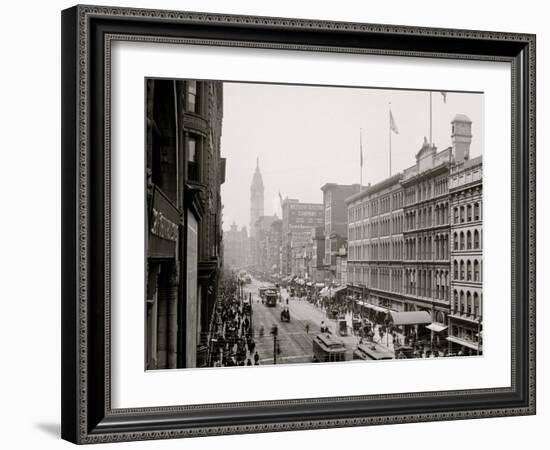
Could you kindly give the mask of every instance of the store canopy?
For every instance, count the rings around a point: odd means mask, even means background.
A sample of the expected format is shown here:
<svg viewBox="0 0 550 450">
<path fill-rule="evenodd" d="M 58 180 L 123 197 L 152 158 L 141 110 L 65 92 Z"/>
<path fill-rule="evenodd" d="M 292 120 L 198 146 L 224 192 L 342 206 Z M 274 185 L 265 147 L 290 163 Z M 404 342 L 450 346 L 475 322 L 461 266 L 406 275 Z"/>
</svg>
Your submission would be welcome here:
<svg viewBox="0 0 550 450">
<path fill-rule="evenodd" d="M 318 282 L 316 284 L 315 282 L 315 287 L 318 288 L 322 288 L 324 287 L 324 283 Z"/>
<path fill-rule="evenodd" d="M 444 324 L 436 322 L 426 325 L 426 329 L 427 328 L 437 333 L 441 332 L 447 329 L 448 327 Z"/>
<path fill-rule="evenodd" d="M 458 338 L 459 337 L 453 336 L 448 336 L 446 339 L 451 342 L 470 348 L 474 350 L 479 350 L 479 347 L 477 343 Z"/>
<path fill-rule="evenodd" d="M 331 290 L 335 293 L 338 293 L 342 291 L 347 289 L 347 287 L 345 286 L 340 286 L 335 288 L 334 288 Z"/>
<path fill-rule="evenodd" d="M 360 300 L 355 300 L 357 301 L 355 302 L 361 306 L 368 308 L 377 312 L 384 312 L 384 313 L 388 312 L 388 309 Z"/>
<path fill-rule="evenodd" d="M 326 295 L 327 295 L 329 290 L 328 287 L 323 287 L 325 288 L 321 289 L 320 294 L 321 296 Z"/>
<path fill-rule="evenodd" d="M 430 314 L 425 311 L 418 311 L 400 312 L 390 311 L 389 313 L 392 321 L 394 325 L 406 325 L 427 324 L 431 324 L 432 320 Z"/>
</svg>

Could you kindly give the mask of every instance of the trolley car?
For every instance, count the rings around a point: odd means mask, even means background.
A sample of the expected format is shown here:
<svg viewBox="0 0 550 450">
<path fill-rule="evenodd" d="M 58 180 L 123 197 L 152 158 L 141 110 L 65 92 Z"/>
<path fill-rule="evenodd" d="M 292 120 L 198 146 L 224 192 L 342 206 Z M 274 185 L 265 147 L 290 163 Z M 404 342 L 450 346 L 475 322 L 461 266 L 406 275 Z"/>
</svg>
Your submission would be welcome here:
<svg viewBox="0 0 550 450">
<path fill-rule="evenodd" d="M 315 336 L 313 340 L 313 362 L 334 362 L 345 361 L 345 354 L 346 350 L 344 342 L 340 339 L 327 333 L 322 333 Z"/>
</svg>

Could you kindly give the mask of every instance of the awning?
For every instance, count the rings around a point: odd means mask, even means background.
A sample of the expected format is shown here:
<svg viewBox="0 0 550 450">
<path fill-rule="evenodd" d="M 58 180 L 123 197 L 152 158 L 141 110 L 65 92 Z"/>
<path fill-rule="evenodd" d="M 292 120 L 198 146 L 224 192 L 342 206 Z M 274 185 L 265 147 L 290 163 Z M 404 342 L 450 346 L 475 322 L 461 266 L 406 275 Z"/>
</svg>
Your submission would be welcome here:
<svg viewBox="0 0 550 450">
<path fill-rule="evenodd" d="M 328 293 L 328 289 L 329 291 L 328 287 L 323 287 L 325 288 L 321 289 L 320 294 L 321 296 L 329 294 Z"/>
<path fill-rule="evenodd" d="M 400 312 L 390 311 L 391 318 L 394 325 L 406 325 L 427 324 L 431 324 L 432 320 L 430 314 L 425 311 L 416 311 Z"/>
<path fill-rule="evenodd" d="M 444 324 L 436 322 L 426 325 L 426 329 L 427 328 L 437 333 L 445 330 L 449 327 Z"/>
<path fill-rule="evenodd" d="M 308 282 L 305 284 L 309 287 L 313 286 L 313 283 L 312 282 Z"/>
<path fill-rule="evenodd" d="M 373 310 L 379 312 L 384 312 L 384 313 L 388 312 L 388 309 L 360 300 L 355 300 L 358 305 L 359 303 L 359 305 Z"/>
<path fill-rule="evenodd" d="M 470 348 L 477 351 L 479 348 L 477 343 L 469 341 L 459 338 L 455 336 L 448 336 L 446 339 L 457 344 Z"/>
<path fill-rule="evenodd" d="M 315 282 L 315 287 L 317 288 L 321 288 L 325 287 L 324 283 L 318 282 L 316 284 Z"/>
<path fill-rule="evenodd" d="M 332 291 L 334 293 L 338 293 L 342 291 L 347 289 L 347 287 L 345 286 L 341 286 L 339 287 L 333 288 Z"/>
</svg>

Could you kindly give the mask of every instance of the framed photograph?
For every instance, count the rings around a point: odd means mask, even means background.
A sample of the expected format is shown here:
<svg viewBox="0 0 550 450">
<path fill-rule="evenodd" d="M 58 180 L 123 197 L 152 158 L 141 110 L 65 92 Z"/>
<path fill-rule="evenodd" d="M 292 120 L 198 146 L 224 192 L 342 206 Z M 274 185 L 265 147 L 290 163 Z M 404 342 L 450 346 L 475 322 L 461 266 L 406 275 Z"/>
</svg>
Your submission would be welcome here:
<svg viewBox="0 0 550 450">
<path fill-rule="evenodd" d="M 535 35 L 91 6 L 76 6 L 62 12 L 62 437 L 76 444 L 535 414 Z"/>
</svg>

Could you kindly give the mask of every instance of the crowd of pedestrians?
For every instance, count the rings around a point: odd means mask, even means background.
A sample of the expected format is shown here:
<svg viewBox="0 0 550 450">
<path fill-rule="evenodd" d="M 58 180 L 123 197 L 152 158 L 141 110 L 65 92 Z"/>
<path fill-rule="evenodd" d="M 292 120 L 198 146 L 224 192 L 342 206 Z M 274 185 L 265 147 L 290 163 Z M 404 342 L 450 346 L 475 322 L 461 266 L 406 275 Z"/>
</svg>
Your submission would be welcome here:
<svg viewBox="0 0 550 450">
<path fill-rule="evenodd" d="M 238 284 L 236 280 L 227 280 L 220 289 L 220 297 L 217 305 L 216 330 L 211 341 L 211 365 L 217 367 L 245 366 L 260 365 L 259 353 L 255 350 L 256 346 L 252 324 L 252 310 L 250 306 L 251 298 L 247 300 L 239 295 Z"/>
</svg>

